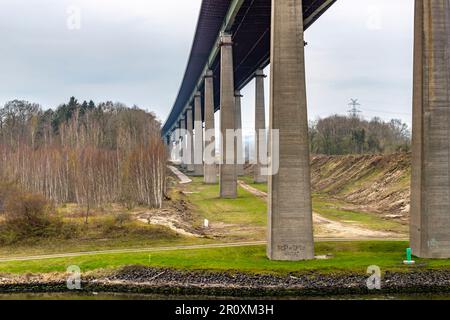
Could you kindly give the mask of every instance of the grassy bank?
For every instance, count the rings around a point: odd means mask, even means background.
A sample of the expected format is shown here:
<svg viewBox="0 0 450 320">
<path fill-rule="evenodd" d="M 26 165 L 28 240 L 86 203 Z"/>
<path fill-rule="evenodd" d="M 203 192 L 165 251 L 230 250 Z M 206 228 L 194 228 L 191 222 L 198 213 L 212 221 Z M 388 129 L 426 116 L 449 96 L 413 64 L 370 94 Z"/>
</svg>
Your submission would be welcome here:
<svg viewBox="0 0 450 320">
<path fill-rule="evenodd" d="M 129 211 L 121 206 L 113 205 L 92 210 L 87 225 L 83 216 L 83 209 L 75 205 L 65 205 L 58 208 L 58 213 L 64 222 L 65 234 L 50 234 L 43 237 L 32 237 L 24 238 L 19 241 L 8 243 L 1 243 L 0 248 L 0 257 L 51 254 L 131 248 L 202 244 L 211 242 L 209 240 L 183 236 L 164 226 L 150 224 L 137 220 L 137 212 L 149 210 L 145 208 L 137 208 Z M 126 219 L 117 218 L 125 213 Z"/>
<path fill-rule="evenodd" d="M 67 205 L 57 209 L 72 230 L 68 237 L 29 239 L 20 242 L 0 246 L 0 257 L 52 254 L 127 248 L 147 248 L 165 246 L 188 245 L 229 242 L 265 240 L 266 236 L 267 214 L 267 207 L 266 202 L 239 187 L 237 199 L 219 199 L 219 185 L 204 185 L 201 178 L 193 178 L 193 183 L 182 187 L 183 193 L 177 191 L 179 187 L 173 190 L 171 202 L 183 202 L 192 217 L 191 222 L 195 228 L 201 228 L 204 219 L 209 219 L 211 227 L 206 238 L 195 238 L 182 236 L 164 226 L 152 225 L 133 219 L 122 222 L 117 220 L 117 215 L 128 211 L 119 205 L 112 205 L 91 211 L 88 225 L 84 224 L 83 209 L 72 205 Z M 345 209 L 346 203 L 331 199 L 319 194 L 313 194 L 313 205 L 314 211 L 329 219 L 358 225 L 373 230 L 391 231 L 405 235 L 408 227 L 395 221 L 385 219 L 375 214 L 359 212 Z M 239 178 L 254 187 L 267 192 L 267 184 L 252 184 L 252 177 L 247 176 Z M 144 208 L 136 208 L 129 212 L 130 217 L 135 217 L 137 213 L 148 210 Z"/>
<path fill-rule="evenodd" d="M 388 219 L 379 214 L 352 209 L 354 206 L 343 201 L 332 198 L 328 195 L 320 193 L 312 193 L 312 199 L 313 211 L 328 219 L 340 222 L 352 223 L 371 230 L 380 231 L 385 231 L 394 232 L 398 234 L 407 236 L 408 232 L 408 225 L 396 220 Z M 267 193 L 267 184 L 255 184 L 252 176 L 244 176 L 239 178 L 242 181 L 254 188 Z"/>
<path fill-rule="evenodd" d="M 400 223 L 399 221 L 387 219 L 378 214 L 347 209 L 350 205 L 342 201 L 331 199 L 328 196 L 320 194 L 313 194 L 313 211 L 328 219 L 339 221 L 344 221 L 354 223 L 369 229 L 379 231 L 388 231 L 398 233 L 398 234 L 407 236 L 409 227 L 405 224 Z"/>
<path fill-rule="evenodd" d="M 364 241 L 366 242 L 347 242 L 337 243 L 325 242 L 316 244 L 316 255 L 330 255 L 330 259 L 298 262 L 283 262 L 269 261 L 265 254 L 265 246 L 253 246 L 226 248 L 183 250 L 145 253 L 109 254 L 58 259 L 12 262 L 0 263 L 0 273 L 37 273 L 64 272 L 69 265 L 78 265 L 84 272 L 102 269 L 114 269 L 129 265 L 138 265 L 152 267 L 159 267 L 189 270 L 234 271 L 265 274 L 266 273 L 281 274 L 292 273 L 308 273 L 314 271 L 321 273 L 347 273 L 352 272 L 365 273 L 369 265 L 378 265 L 383 272 L 388 271 L 406 271 L 424 268 L 431 269 L 450 269 L 450 260 L 434 260 L 418 259 L 416 267 L 406 267 L 402 263 L 407 242 Z"/>
<path fill-rule="evenodd" d="M 193 206 L 197 220 L 195 222 L 197 226 L 201 225 L 204 219 L 209 219 L 211 226 L 220 236 L 218 237 L 229 241 L 239 241 L 264 240 L 266 235 L 267 215 L 267 206 L 265 202 L 240 187 L 238 189 L 238 197 L 235 199 L 221 199 L 219 196 L 219 185 L 207 185 L 203 184 L 203 179 L 194 177 L 192 184 L 186 187 L 188 192 L 187 199 Z"/>
</svg>

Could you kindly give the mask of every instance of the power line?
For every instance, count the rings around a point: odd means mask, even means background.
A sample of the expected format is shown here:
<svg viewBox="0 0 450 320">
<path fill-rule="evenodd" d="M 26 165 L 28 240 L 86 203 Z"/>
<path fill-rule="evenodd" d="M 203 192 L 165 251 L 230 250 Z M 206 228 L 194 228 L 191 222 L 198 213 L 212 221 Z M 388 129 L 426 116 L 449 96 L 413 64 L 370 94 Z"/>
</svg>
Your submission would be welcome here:
<svg viewBox="0 0 450 320">
<path fill-rule="evenodd" d="M 407 113 L 395 112 L 383 110 L 364 109 L 364 111 L 366 111 L 381 114 L 386 114 L 399 115 L 403 115 L 410 116 L 413 114 L 411 113 Z"/>
</svg>

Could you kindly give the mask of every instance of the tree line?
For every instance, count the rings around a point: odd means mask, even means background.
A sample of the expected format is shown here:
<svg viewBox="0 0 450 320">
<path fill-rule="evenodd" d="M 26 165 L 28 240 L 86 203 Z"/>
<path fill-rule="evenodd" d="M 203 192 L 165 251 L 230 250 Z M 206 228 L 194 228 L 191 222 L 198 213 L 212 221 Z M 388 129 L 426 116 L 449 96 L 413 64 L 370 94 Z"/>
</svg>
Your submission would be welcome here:
<svg viewBox="0 0 450 320">
<path fill-rule="evenodd" d="M 92 206 L 114 202 L 124 203 L 130 208 L 138 204 L 153 207 L 161 207 L 165 188 L 166 147 L 160 137 L 160 124 L 154 114 L 135 107 L 130 108 L 123 104 L 108 102 L 96 104 L 92 101 L 80 103 L 73 96 L 68 103 L 61 105 L 55 110 L 43 110 L 39 104 L 16 100 L 8 102 L 0 110 L 0 180 L 13 182 L 28 192 L 40 194 L 57 203 L 77 203 L 87 207 L 87 216 Z"/>
<path fill-rule="evenodd" d="M 310 123 L 309 135 L 311 152 L 315 154 L 335 155 L 356 154 L 389 154 L 397 152 L 409 152 L 411 145 L 411 141 L 410 132 L 407 125 L 400 120 L 396 119 L 387 122 L 376 117 L 370 120 L 366 120 L 358 117 L 335 115 L 330 117 L 319 119 Z"/>
</svg>

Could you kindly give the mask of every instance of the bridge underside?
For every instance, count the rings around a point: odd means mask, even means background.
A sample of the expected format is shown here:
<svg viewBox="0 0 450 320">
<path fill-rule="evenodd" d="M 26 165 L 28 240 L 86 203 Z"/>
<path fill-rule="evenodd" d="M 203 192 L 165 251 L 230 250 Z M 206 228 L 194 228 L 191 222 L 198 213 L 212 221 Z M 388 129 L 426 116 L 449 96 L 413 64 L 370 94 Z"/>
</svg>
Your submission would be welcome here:
<svg viewBox="0 0 450 320">
<path fill-rule="evenodd" d="M 239 90 L 255 77 L 255 129 L 265 129 L 264 74 L 262 69 L 271 62 L 271 74 L 269 123 L 270 137 L 278 135 L 278 139 L 269 143 L 269 153 L 278 165 L 268 176 L 269 199 L 268 204 L 268 258 L 276 260 L 302 260 L 314 258 L 314 249 L 310 177 L 310 167 L 304 48 L 304 31 L 336 0 L 203 0 L 199 23 L 187 69 L 177 100 L 163 129 L 163 135 L 167 137 L 174 130 L 189 128 L 191 134 L 195 118 L 195 140 L 190 134 L 176 133 L 173 137 L 174 146 L 181 150 L 196 140 L 195 154 L 200 155 L 198 164 L 203 165 L 203 129 L 214 132 L 214 111 L 220 107 L 221 158 L 219 162 L 220 194 L 221 198 L 236 198 L 239 156 L 233 154 L 233 148 L 242 144 L 239 135 L 227 137 L 227 131 L 238 132 L 242 127 L 240 96 Z M 450 258 L 450 84 L 450 65 L 448 59 L 450 52 L 450 0 L 416 0 L 414 71 L 413 144 L 411 203 L 411 246 L 415 255 L 426 258 Z M 203 172 L 211 174 L 210 179 L 205 175 L 205 183 L 216 181 L 215 165 Z M 205 147 L 215 145 L 215 136 L 205 139 Z M 195 112 L 192 116 L 192 104 L 194 100 Z M 212 165 L 216 162 L 214 151 Z"/>
<path fill-rule="evenodd" d="M 185 75 L 176 101 L 170 115 L 163 128 L 163 136 L 173 130 L 180 115 L 193 98 L 193 94 L 196 90 L 203 90 L 203 82 L 199 81 L 202 77 L 207 65 L 214 72 L 214 92 L 215 110 L 219 110 L 220 96 L 220 55 L 216 54 L 211 57 L 217 45 L 217 41 L 220 31 L 224 29 L 233 35 L 233 42 L 234 78 L 236 90 L 240 90 L 253 79 L 256 70 L 267 66 L 270 62 L 271 7 L 271 0 L 244 0 L 240 1 L 222 0 L 204 0 L 202 6 L 192 49 Z M 336 0 L 303 0 L 304 27 L 306 31 Z M 239 8 L 235 10 L 234 19 L 225 26 L 227 15 L 235 2 L 240 4 Z M 204 119 L 204 113 L 202 108 L 202 119 Z"/>
<path fill-rule="evenodd" d="M 234 73 L 236 90 L 240 90 L 248 84 L 254 77 L 255 71 L 266 67 L 270 62 L 271 12 L 271 0 L 246 0 L 242 6 L 230 31 L 233 36 L 234 46 Z M 313 24 L 334 2 L 323 0 L 304 0 L 303 5 L 304 17 L 305 21 L 304 26 L 305 30 Z M 220 60 L 218 56 L 212 65 L 212 69 L 220 80 Z M 219 102 L 219 83 L 216 83 L 215 92 L 216 110 L 220 109 Z"/>
</svg>

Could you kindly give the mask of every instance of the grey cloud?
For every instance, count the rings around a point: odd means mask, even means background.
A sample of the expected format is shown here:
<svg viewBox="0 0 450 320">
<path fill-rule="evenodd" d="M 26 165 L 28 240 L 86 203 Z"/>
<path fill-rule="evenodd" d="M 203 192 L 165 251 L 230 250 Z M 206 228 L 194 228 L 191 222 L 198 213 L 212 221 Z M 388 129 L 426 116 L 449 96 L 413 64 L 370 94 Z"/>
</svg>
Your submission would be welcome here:
<svg viewBox="0 0 450 320">
<path fill-rule="evenodd" d="M 2 9 L 0 15 L 0 104 L 12 99 L 21 98 L 41 103 L 46 107 L 54 107 L 75 95 L 80 99 L 92 99 L 99 101 L 108 99 L 149 108 L 156 112 L 161 119 L 165 119 L 172 106 L 181 83 L 193 37 L 201 0 L 10 0 L 0 0 Z M 410 123 L 412 74 L 412 40 L 413 0 L 340 0 L 305 33 L 309 44 L 306 50 L 308 86 L 309 115 L 311 119 L 329 114 L 346 112 L 349 97 L 360 98 L 362 109 L 379 110 L 394 110 L 400 118 Z M 254 89 L 251 82 L 243 91 L 244 123 L 246 127 L 253 127 Z M 81 30 L 71 31 L 66 28 L 67 8 L 73 4 L 82 10 Z M 380 29 L 372 30 L 367 27 L 373 8 L 380 13 Z M 378 115 L 391 118 L 394 114 L 366 112 L 367 117 Z M 266 84 L 268 106 L 268 78 Z"/>
</svg>

